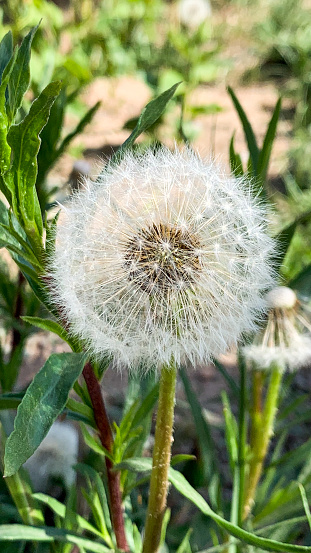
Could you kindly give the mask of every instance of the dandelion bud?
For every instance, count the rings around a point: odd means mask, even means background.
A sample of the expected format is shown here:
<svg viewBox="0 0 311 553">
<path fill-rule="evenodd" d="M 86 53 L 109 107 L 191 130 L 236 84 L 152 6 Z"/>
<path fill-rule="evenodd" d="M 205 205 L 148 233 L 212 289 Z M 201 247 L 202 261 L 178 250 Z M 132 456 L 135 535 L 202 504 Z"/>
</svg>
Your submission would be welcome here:
<svg viewBox="0 0 311 553">
<path fill-rule="evenodd" d="M 272 285 L 268 259 L 273 245 L 266 234 L 263 209 L 253 198 L 247 182 L 227 175 L 212 162 L 204 160 L 189 150 L 171 152 L 164 147 L 157 151 L 150 150 L 138 156 L 128 152 L 119 165 L 111 164 L 96 183 L 87 180 L 85 189 L 79 191 L 65 208 L 57 232 L 56 251 L 51 268 L 53 280 L 53 298 L 69 323 L 72 331 L 85 341 L 91 353 L 98 357 L 108 353 L 113 354 L 115 365 L 135 368 L 140 365 L 161 367 L 173 358 L 178 364 L 188 359 L 193 363 L 207 362 L 236 342 L 242 332 L 254 329 L 254 321 L 262 312 L 265 304 L 261 293 Z"/>
</svg>

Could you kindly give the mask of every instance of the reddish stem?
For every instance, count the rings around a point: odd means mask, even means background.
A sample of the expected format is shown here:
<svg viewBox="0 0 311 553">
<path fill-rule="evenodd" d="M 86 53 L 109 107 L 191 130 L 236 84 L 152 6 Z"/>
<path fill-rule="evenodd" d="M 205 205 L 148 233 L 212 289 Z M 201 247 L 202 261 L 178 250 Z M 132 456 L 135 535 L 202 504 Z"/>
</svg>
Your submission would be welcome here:
<svg viewBox="0 0 311 553">
<path fill-rule="evenodd" d="M 108 417 L 104 403 L 99 383 L 95 375 L 91 365 L 88 361 L 84 367 L 83 374 L 91 400 L 94 412 L 95 421 L 97 426 L 101 442 L 104 448 L 112 453 L 113 441 L 113 437 Z M 105 457 L 109 495 L 112 523 L 116 538 L 117 545 L 119 549 L 129 553 L 129 547 L 126 538 L 124 524 L 121 492 L 120 483 L 120 473 L 113 471 L 113 464 L 111 460 Z"/>
</svg>

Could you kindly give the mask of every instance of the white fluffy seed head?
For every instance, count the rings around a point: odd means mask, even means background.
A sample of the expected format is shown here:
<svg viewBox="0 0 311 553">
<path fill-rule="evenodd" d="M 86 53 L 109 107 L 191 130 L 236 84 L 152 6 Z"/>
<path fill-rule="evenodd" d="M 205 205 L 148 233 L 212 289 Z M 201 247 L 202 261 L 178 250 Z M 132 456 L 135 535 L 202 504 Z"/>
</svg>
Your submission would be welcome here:
<svg viewBox="0 0 311 553">
<path fill-rule="evenodd" d="M 299 302 L 295 293 L 292 289 L 283 286 L 272 289 L 266 296 L 266 298 L 269 309 L 265 326 L 255 337 L 254 343 L 243 348 L 244 354 L 246 359 L 253 368 L 258 369 L 269 369 L 273 366 L 277 365 L 282 369 L 287 369 L 294 370 L 311 364 L 311 325 L 301 303 Z"/>
<path fill-rule="evenodd" d="M 36 451 L 26 462 L 23 466 L 28 470 L 33 485 L 34 491 L 38 491 L 47 493 L 53 477 L 61 477 L 67 489 L 74 484 L 76 476 L 73 466 L 77 463 L 78 458 L 79 438 L 76 428 L 70 424 L 56 421 L 51 427 L 48 433 Z"/>
<path fill-rule="evenodd" d="M 156 151 L 150 150 L 140 155 L 126 154 L 120 165 L 111 165 L 95 184 L 87 180 L 85 189 L 77 193 L 66 207 L 57 232 L 56 252 L 52 262 L 53 298 L 69 323 L 72 331 L 85 341 L 93 355 L 99 357 L 108 353 L 113 354 L 115 366 L 135 369 L 141 365 L 160 367 L 174 358 L 178 364 L 188 359 L 194 363 L 207 361 L 223 352 L 236 342 L 242 332 L 254 329 L 254 320 L 259 318 L 265 306 L 261 293 L 271 287 L 271 271 L 268 263 L 273 244 L 265 232 L 264 209 L 253 199 L 247 181 L 226 175 L 222 169 L 187 149 L 171 151 L 162 148 Z"/>
</svg>

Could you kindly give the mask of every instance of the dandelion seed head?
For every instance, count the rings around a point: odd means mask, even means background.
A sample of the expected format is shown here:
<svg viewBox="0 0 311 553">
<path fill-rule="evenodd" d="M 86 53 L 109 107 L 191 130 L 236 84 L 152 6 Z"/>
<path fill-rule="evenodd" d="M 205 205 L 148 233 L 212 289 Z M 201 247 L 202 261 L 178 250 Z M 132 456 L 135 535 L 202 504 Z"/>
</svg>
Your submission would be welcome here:
<svg viewBox="0 0 311 553">
<path fill-rule="evenodd" d="M 206 362 L 236 343 L 241 333 L 255 328 L 254 320 L 261 318 L 265 304 L 261 294 L 272 286 L 269 258 L 274 246 L 265 231 L 264 208 L 252 198 L 247 181 L 229 176 L 213 162 L 201 159 L 197 154 L 187 149 L 181 151 L 162 148 L 156 151 L 148 150 L 139 156 L 128 152 L 119 165 L 110 165 L 97 182 L 87 181 L 85 188 L 76 194 L 66 208 L 57 230 L 56 252 L 50 268 L 53 284 L 52 297 L 68 321 L 73 332 L 83 339 L 94 356 L 99 357 L 109 352 L 113 354 L 115 366 L 127 365 L 132 369 L 143 364 L 160 367 L 174 358 L 178 364 L 189 359 L 192 363 Z"/>
<path fill-rule="evenodd" d="M 266 322 L 264 328 L 259 332 L 255 338 L 254 343 L 243 348 L 244 354 L 247 361 L 257 369 L 268 369 L 276 364 L 282 369 L 294 370 L 305 366 L 311 364 L 311 325 L 308 319 L 308 315 L 304 311 L 304 306 L 298 299 L 294 291 L 288 287 L 280 286 L 274 288 L 266 294 L 266 299 L 269 310 Z"/>
</svg>

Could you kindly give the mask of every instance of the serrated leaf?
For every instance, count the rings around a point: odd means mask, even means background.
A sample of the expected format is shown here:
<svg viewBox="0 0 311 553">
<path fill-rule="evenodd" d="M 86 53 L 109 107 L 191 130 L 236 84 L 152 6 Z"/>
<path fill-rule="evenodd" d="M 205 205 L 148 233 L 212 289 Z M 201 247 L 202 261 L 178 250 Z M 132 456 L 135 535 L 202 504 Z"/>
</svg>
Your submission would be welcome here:
<svg viewBox="0 0 311 553">
<path fill-rule="evenodd" d="M 73 533 L 69 532 L 65 529 L 49 527 L 37 527 L 15 524 L 10 524 L 6 525 L 0 525 L 0 541 L 21 541 L 19 540 L 30 542 L 58 542 L 75 544 L 78 546 L 83 548 L 87 551 L 94 553 L 113 553 L 113 550 L 99 543 L 90 540 Z"/>
<path fill-rule="evenodd" d="M 14 424 L 14 430 L 9 437 L 6 444 L 4 461 L 5 467 L 5 476 L 9 476 L 15 473 L 24 462 L 33 454 L 47 434 L 51 426 L 66 405 L 69 393 L 74 383 L 81 373 L 85 362 L 85 355 L 78 353 L 63 353 L 61 354 L 52 354 L 29 386 L 21 403 L 18 408 Z"/>
<path fill-rule="evenodd" d="M 9 31 L 3 38 L 1 41 L 0 46 L 0 81 L 1 83 L 1 78 L 3 73 L 13 54 L 13 36 L 11 31 Z"/>
<path fill-rule="evenodd" d="M 61 82 L 52 82 L 43 90 L 39 96 L 33 103 L 28 113 L 21 123 L 10 128 L 7 139 L 12 150 L 13 160 L 9 173 L 5 177 L 5 181 L 12 194 L 13 202 L 12 208 L 19 222 L 23 222 L 23 226 L 30 237 L 34 238 L 33 234 L 34 229 L 40 238 L 43 230 L 41 211 L 35 187 L 37 172 L 37 163 L 36 158 L 40 144 L 40 140 L 39 136 L 48 119 L 51 107 L 60 90 L 61 86 Z"/>
<path fill-rule="evenodd" d="M 13 121 L 17 111 L 21 105 L 23 97 L 29 86 L 30 78 L 30 69 L 29 67 L 32 41 L 38 27 L 39 26 L 33 27 L 23 40 L 21 46 L 19 47 L 11 76 L 8 85 L 7 113 L 9 126 Z"/>
</svg>

